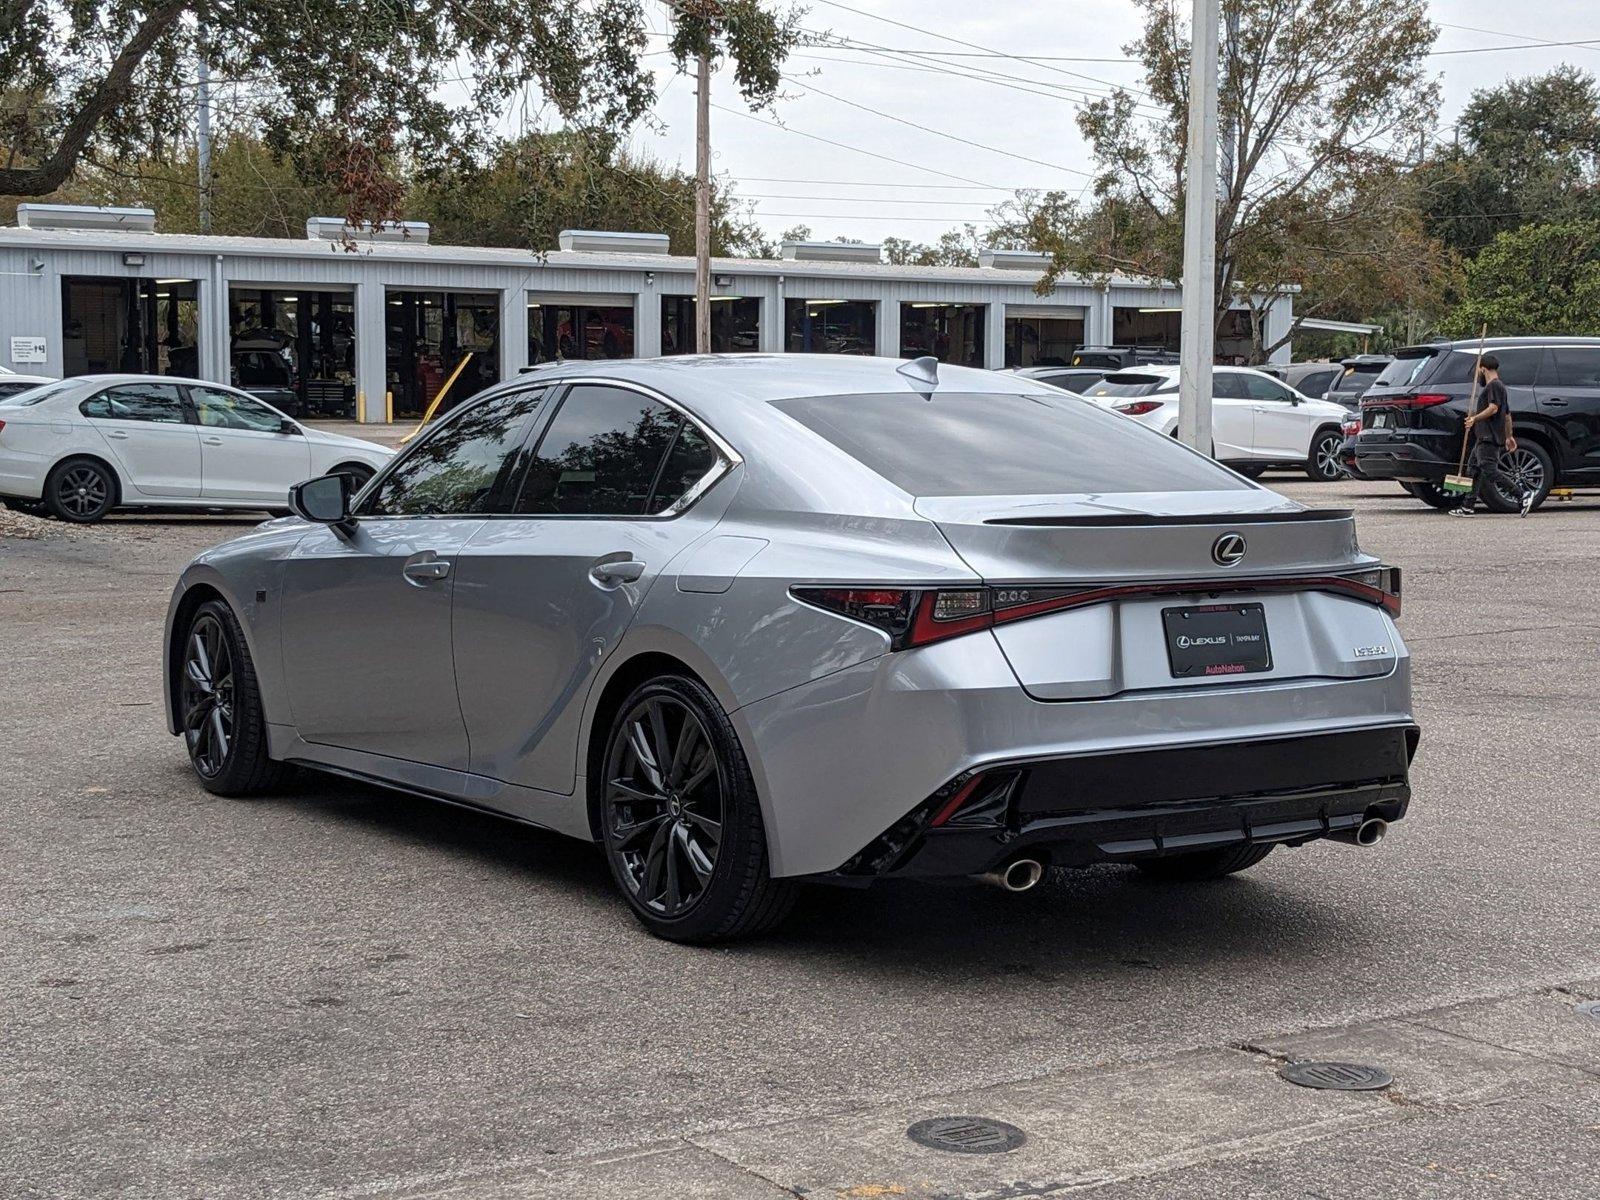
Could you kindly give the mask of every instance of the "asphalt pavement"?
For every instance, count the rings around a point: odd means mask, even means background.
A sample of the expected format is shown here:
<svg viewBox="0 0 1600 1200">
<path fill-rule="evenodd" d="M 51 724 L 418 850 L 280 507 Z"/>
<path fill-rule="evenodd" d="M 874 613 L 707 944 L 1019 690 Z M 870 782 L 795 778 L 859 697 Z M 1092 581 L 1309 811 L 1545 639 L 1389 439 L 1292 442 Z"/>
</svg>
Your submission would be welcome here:
<svg viewBox="0 0 1600 1200">
<path fill-rule="evenodd" d="M 902 882 L 809 896 L 781 934 L 746 946 L 691 950 L 650 939 L 627 914 L 594 848 L 448 807 L 307 773 L 278 797 L 232 802 L 204 793 L 160 720 L 158 635 L 172 578 L 194 551 L 249 527 L 255 518 L 123 516 L 89 530 L 0 544 L 0 1193 L 20 1197 L 1034 1196 L 1089 1189 L 1111 1196 L 1593 1196 L 1600 1163 L 1600 1025 L 1581 1005 L 1600 998 L 1600 497 L 1552 504 L 1530 518 L 1446 519 L 1387 485 L 1266 481 L 1308 503 L 1355 506 L 1364 547 L 1405 568 L 1405 617 L 1423 730 L 1411 813 L 1376 850 L 1326 843 L 1275 853 L 1247 875 L 1203 886 L 1157 885 L 1124 868 L 1058 874 L 1025 897 L 967 884 Z M 995 1116 L 1025 1131 L 1020 1149 L 990 1156 L 924 1150 L 903 1135 L 911 1121 L 944 1115 Z M 1314 1093 L 1279 1080 L 1282 1063 L 1308 1055 L 1380 1062 L 1396 1079 L 1383 1093 Z"/>
</svg>

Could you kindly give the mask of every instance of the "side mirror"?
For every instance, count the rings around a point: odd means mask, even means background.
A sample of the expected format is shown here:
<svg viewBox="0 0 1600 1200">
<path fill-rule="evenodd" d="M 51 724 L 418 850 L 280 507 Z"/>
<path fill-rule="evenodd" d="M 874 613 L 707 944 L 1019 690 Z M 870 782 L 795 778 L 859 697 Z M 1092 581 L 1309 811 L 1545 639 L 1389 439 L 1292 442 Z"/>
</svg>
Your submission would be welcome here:
<svg viewBox="0 0 1600 1200">
<path fill-rule="evenodd" d="M 298 435 L 302 432 L 300 428 L 291 418 L 285 417 L 281 419 L 278 431 L 280 435 Z"/>
<path fill-rule="evenodd" d="M 309 521 L 329 525 L 342 530 L 350 530 L 355 526 L 349 510 L 349 478 L 343 475 L 325 475 L 294 485 L 289 492 L 289 506 L 295 514 Z"/>
</svg>

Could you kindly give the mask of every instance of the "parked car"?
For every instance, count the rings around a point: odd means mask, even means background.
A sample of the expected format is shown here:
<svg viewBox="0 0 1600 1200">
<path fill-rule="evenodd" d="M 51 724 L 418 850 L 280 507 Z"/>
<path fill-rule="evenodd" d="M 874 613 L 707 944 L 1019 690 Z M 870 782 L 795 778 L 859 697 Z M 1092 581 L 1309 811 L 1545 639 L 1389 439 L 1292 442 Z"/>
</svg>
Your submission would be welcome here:
<svg viewBox="0 0 1600 1200">
<path fill-rule="evenodd" d="M 1600 338 L 1522 338 L 1489 338 L 1484 347 L 1500 360 L 1500 377 L 1506 386 L 1518 449 L 1502 456 L 1502 467 L 1541 505 L 1553 487 L 1600 488 Z M 1398 480 L 1415 496 L 1435 508 L 1453 508 L 1461 499 L 1442 490 L 1442 480 L 1460 464 L 1461 438 L 1479 346 L 1477 339 L 1403 348 L 1362 399 L 1363 428 L 1356 446 L 1357 464 L 1366 478 Z M 1519 510 L 1519 498 L 1490 489 L 1483 501 L 1494 511 L 1511 512 Z"/>
<path fill-rule="evenodd" d="M 1366 354 L 1341 360 L 1342 372 L 1327 393 L 1325 398 L 1336 402 L 1353 411 L 1359 408 L 1360 400 L 1367 389 L 1373 385 L 1384 370 L 1393 360 L 1392 356 Z"/>
<path fill-rule="evenodd" d="M 1024 378 L 1037 380 L 1065 390 L 1080 393 L 1093 384 L 1104 378 L 1106 371 L 1098 368 L 1049 367 L 1012 368 L 1008 373 Z"/>
<path fill-rule="evenodd" d="M 1284 382 L 1300 393 L 1318 399 L 1328 399 L 1328 393 L 1343 373 L 1342 364 L 1327 362 L 1304 362 L 1278 365 L 1270 364 L 1262 366 L 1261 370 Z"/>
<path fill-rule="evenodd" d="M 1338 404 L 1305 396 L 1255 368 L 1216 367 L 1212 370 L 1214 457 L 1253 478 L 1269 467 L 1300 467 L 1312 480 L 1331 481 L 1343 475 L 1338 463 L 1341 421 L 1346 411 Z M 1149 366 L 1112 373 L 1085 391 L 1085 397 L 1169 435 L 1175 434 L 1178 422 L 1179 367 Z"/>
<path fill-rule="evenodd" d="M 197 380 L 159 376 L 100 375 L 69 378 L 27 391 L 0 402 L 0 498 L 40 502 L 58 519 L 76 522 L 95 522 L 117 508 L 142 506 L 278 510 L 286 508 L 290 486 L 314 476 L 337 472 L 353 486 L 366 482 L 394 453 L 371 442 L 305 427 L 239 389 Z"/>
<path fill-rule="evenodd" d="M 0 365 L 0 400 L 54 381 L 52 377 L 17 373 Z"/>
<path fill-rule="evenodd" d="M 1407 807 L 1413 724 L 1396 571 L 1359 551 L 1349 511 L 1310 511 L 1137 424 L 1026 379 L 972 369 L 862 357 L 733 355 L 707 358 L 565 363 L 494 386 L 440 420 L 353 498 L 337 479 L 310 480 L 293 493 L 296 514 L 200 554 L 177 581 L 166 620 L 165 712 L 204 788 L 228 796 L 271 791 L 285 762 L 318 767 L 469 806 L 601 844 L 621 895 L 653 933 L 693 943 L 754 933 L 782 919 L 800 878 L 863 885 L 887 876 L 991 876 L 1014 891 L 1036 885 L 1046 864 L 1131 863 L 1165 879 L 1206 879 L 1248 868 L 1274 848 L 1331 836 L 1370 845 Z"/>
<path fill-rule="evenodd" d="M 1340 466 L 1348 477 L 1359 480 L 1365 479 L 1356 460 L 1356 448 L 1362 426 L 1362 414 L 1358 411 L 1347 415 L 1341 426 L 1341 442 L 1338 454 Z"/>
<path fill-rule="evenodd" d="M 1179 360 L 1178 353 L 1161 347 L 1121 346 L 1098 347 L 1084 346 L 1073 352 L 1070 364 L 1075 367 L 1093 367 L 1108 371 L 1118 370 L 1137 365 L 1156 364 L 1176 364 Z"/>
</svg>

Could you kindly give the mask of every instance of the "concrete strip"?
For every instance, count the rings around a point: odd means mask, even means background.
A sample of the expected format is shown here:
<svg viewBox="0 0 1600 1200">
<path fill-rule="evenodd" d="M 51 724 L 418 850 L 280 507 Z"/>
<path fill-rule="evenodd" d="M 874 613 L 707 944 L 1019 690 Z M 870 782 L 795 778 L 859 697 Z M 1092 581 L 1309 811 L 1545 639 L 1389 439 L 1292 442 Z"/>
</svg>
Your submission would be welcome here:
<svg viewBox="0 0 1600 1200">
<path fill-rule="evenodd" d="M 1495 1046 L 1472 1042 L 1423 1025 L 1401 1021 L 1378 1023 L 1267 1040 L 1258 1044 L 1261 1050 L 1286 1060 L 1314 1060 L 1352 1062 L 1381 1066 L 1393 1074 L 1395 1083 L 1381 1094 L 1393 1105 L 1466 1107 L 1563 1087 L 1583 1086 L 1594 1081 L 1581 1070 Z"/>
<path fill-rule="evenodd" d="M 1583 995 L 1570 995 L 1568 991 L 1546 991 L 1485 1003 L 1470 1003 L 1427 1012 L 1407 1019 L 1417 1025 L 1446 1032 L 1459 1038 L 1566 1065 L 1600 1078 L 1600 1022 L 1576 1011 Z"/>
<path fill-rule="evenodd" d="M 982 1197 L 1041 1195 L 1329 1135 L 1398 1119 L 1396 1108 L 1377 1096 L 1309 1091 L 1281 1083 L 1267 1060 L 1230 1050 L 1215 1050 L 1101 1072 L 1070 1074 L 882 1106 L 856 1113 L 704 1135 L 691 1140 L 796 1192 L 833 1196 Z M 988 1116 L 1012 1123 L 1030 1135 L 1024 1147 L 1003 1156 L 947 1153 L 920 1147 L 905 1135 L 909 1124 L 938 1115 Z"/>
<path fill-rule="evenodd" d="M 392 1191 L 386 1190 L 380 1194 L 416 1200 L 566 1200 L 712 1200 L 769 1200 L 794 1195 L 704 1150 L 680 1141 L 663 1145 L 536 1169 L 511 1177 L 485 1178 L 468 1172 L 450 1182 Z"/>
</svg>

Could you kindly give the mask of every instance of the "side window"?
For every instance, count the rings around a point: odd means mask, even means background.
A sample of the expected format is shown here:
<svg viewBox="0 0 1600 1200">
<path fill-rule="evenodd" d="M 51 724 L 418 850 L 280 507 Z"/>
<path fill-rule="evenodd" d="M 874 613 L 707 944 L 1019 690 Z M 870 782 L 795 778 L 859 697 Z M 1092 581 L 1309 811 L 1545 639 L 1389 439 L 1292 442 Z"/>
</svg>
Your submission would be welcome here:
<svg viewBox="0 0 1600 1200">
<path fill-rule="evenodd" d="M 251 397 L 219 389 L 190 385 L 189 391 L 201 426 L 275 433 L 279 430 L 283 418 L 279 413 Z"/>
<path fill-rule="evenodd" d="M 1287 402 L 1293 399 L 1291 392 L 1283 385 L 1270 378 L 1252 375 L 1242 376 L 1247 395 L 1252 399 L 1280 402 Z"/>
<path fill-rule="evenodd" d="M 685 421 L 680 428 L 648 504 L 647 511 L 652 514 L 660 513 L 675 504 L 716 465 L 720 457 L 715 448 L 692 423 Z"/>
<path fill-rule="evenodd" d="M 1554 381 L 1541 377 L 1541 385 L 1570 388 L 1600 388 L 1600 347 L 1557 347 L 1554 352 L 1556 369 Z"/>
<path fill-rule="evenodd" d="M 543 394 L 543 389 L 502 395 L 469 408 L 444 423 L 402 457 L 380 481 L 358 515 L 416 516 L 480 514 L 504 510 L 495 502 L 503 495 L 518 466 L 517 450 Z"/>
<path fill-rule="evenodd" d="M 1322 398 L 1332 387 L 1335 381 L 1337 373 L 1333 371 L 1310 373 L 1303 377 L 1299 390 L 1303 393 L 1316 398 Z"/>
<path fill-rule="evenodd" d="M 645 515 L 665 458 L 684 422 L 681 414 L 637 392 L 599 385 L 578 384 L 569 391 L 533 454 L 516 506 L 517 513 L 536 515 Z M 669 493 L 675 485 L 670 481 L 662 486 Z"/>
<path fill-rule="evenodd" d="M 178 388 L 173 384 L 126 384 L 108 388 L 85 400 L 79 408 L 85 417 L 139 421 L 168 424 L 186 424 L 186 417 Z"/>
<path fill-rule="evenodd" d="M 1242 376 L 1231 372 L 1214 372 L 1212 391 L 1214 398 L 1231 399 L 1243 399 L 1247 398 Z"/>
<path fill-rule="evenodd" d="M 1535 383 L 1542 351 L 1535 349 L 1511 349 L 1495 352 L 1500 364 L 1500 378 L 1509 387 L 1530 386 Z"/>
</svg>

